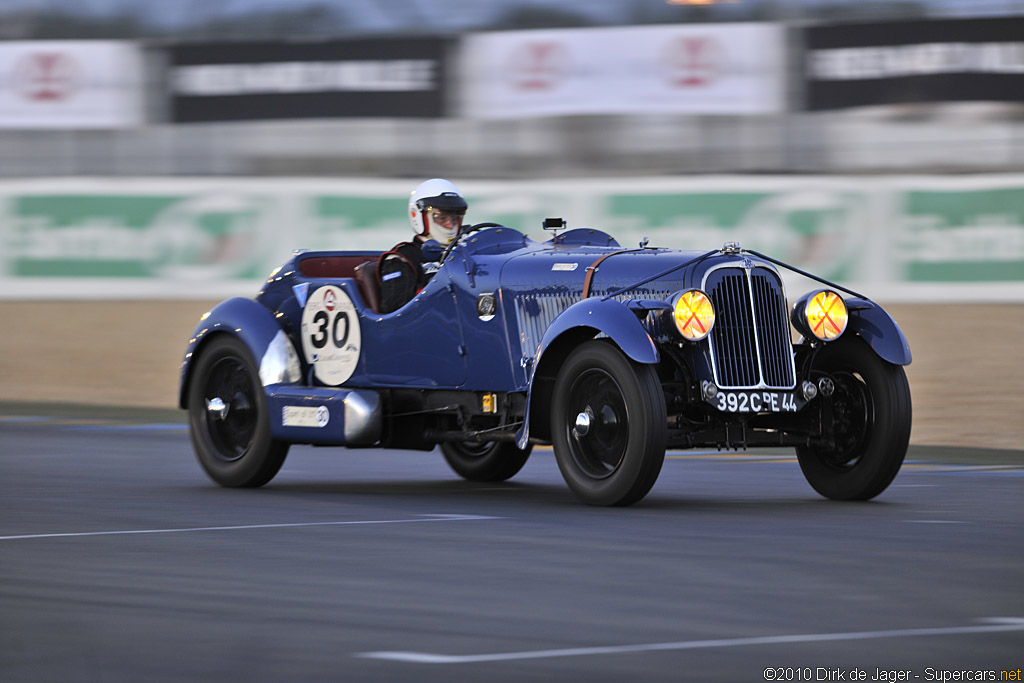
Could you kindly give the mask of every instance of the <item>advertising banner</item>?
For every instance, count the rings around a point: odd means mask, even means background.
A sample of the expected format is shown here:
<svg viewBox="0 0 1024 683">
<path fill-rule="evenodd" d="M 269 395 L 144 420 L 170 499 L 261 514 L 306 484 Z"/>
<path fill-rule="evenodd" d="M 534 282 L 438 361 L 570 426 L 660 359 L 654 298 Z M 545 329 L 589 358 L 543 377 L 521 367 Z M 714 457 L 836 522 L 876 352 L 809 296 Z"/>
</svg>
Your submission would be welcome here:
<svg viewBox="0 0 1024 683">
<path fill-rule="evenodd" d="M 902 278 L 911 283 L 949 283 L 953 282 L 994 283 L 1024 282 L 1024 184 L 919 181 L 902 183 L 895 197 L 898 203 L 894 210 L 894 251 L 899 259 Z"/>
<path fill-rule="evenodd" d="M 779 112 L 784 108 L 784 30 L 781 26 L 739 23 L 503 32 L 468 35 L 462 42 L 463 111 L 466 116 L 485 118 L 508 118 L 588 114 L 669 113 L 716 114 L 753 114 Z"/>
<path fill-rule="evenodd" d="M 169 49 L 169 84 L 172 120 L 179 122 L 350 117 L 439 117 L 445 114 L 445 94 L 448 87 L 448 38 L 406 38 L 402 39 L 370 39 L 308 43 L 292 42 L 243 42 L 175 45 Z"/>
<path fill-rule="evenodd" d="M 300 181 L 160 179 L 130 182 L 78 180 L 0 182 L 0 298 L 103 297 L 132 299 L 161 298 L 192 298 L 230 294 L 250 296 L 265 276 L 298 249 L 381 249 L 412 236 L 404 213 L 409 189 L 394 183 Z"/>
<path fill-rule="evenodd" d="M 1024 175 L 961 177 L 745 177 L 596 179 L 535 182 L 459 182 L 470 204 L 466 223 L 493 221 L 515 228 L 540 242 L 552 236 L 540 227 L 545 217 L 564 217 L 570 227 L 591 227 L 610 233 L 624 248 L 635 247 L 646 238 L 651 246 L 707 251 L 731 240 L 884 301 L 1024 301 Z M 67 180 L 0 182 L 0 299 L 74 298 L 179 299 L 254 295 L 263 279 L 298 249 L 385 250 L 412 237 L 405 211 L 409 189 L 416 183 L 400 180 L 233 179 L 115 180 L 102 181 Z M 792 285 L 791 295 L 809 285 Z"/>
<path fill-rule="evenodd" d="M 0 128 L 59 128 L 80 129 L 125 127 L 139 125 L 143 118 L 143 65 L 142 54 L 138 46 L 126 43 L 98 41 L 16 41 L 0 43 Z"/>
<path fill-rule="evenodd" d="M 810 111 L 872 105 L 948 101 L 997 101 L 1024 102 L 1024 16 L 1008 17 L 813 26 L 805 29 L 804 73 L 806 78 L 806 106 Z"/>
</svg>

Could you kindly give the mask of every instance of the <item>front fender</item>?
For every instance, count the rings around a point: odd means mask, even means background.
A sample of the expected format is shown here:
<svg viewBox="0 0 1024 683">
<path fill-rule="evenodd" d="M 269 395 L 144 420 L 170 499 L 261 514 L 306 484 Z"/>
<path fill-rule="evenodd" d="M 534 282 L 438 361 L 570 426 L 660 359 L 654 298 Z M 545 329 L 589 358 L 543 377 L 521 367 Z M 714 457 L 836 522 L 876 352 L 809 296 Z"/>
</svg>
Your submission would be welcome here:
<svg viewBox="0 0 1024 683">
<path fill-rule="evenodd" d="M 609 299 L 587 298 L 569 307 L 555 319 L 545 332 L 540 343 L 535 365 L 539 366 L 546 350 L 561 336 L 568 331 L 577 328 L 589 328 L 595 331 L 590 337 L 603 333 L 618 345 L 627 356 L 639 363 L 653 364 L 659 361 L 658 349 L 636 314 L 619 301 Z"/>
<path fill-rule="evenodd" d="M 883 309 L 874 302 L 858 297 L 848 297 L 847 304 L 849 315 L 849 328 L 846 333 L 854 332 L 864 339 L 880 358 L 893 364 L 900 365 L 909 365 L 912 359 L 909 343 L 895 320 Z"/>
<path fill-rule="evenodd" d="M 202 317 L 191 338 L 182 363 L 179 393 L 179 406 L 186 409 L 192 362 L 207 340 L 217 334 L 230 334 L 238 338 L 246 345 L 257 364 L 261 381 L 265 386 L 271 384 L 297 382 L 301 377 L 301 365 L 293 346 L 269 310 L 252 299 L 236 297 L 221 302 Z"/>
<path fill-rule="evenodd" d="M 525 448 L 529 438 L 532 404 L 536 399 L 541 406 L 548 405 L 551 382 L 557 374 L 562 360 L 579 344 L 600 334 L 604 334 L 630 358 L 638 363 L 653 364 L 659 362 L 660 357 L 657 347 L 635 313 L 621 302 L 609 299 L 587 298 L 571 306 L 556 318 L 545 332 L 539 345 L 527 391 L 526 418 L 516 436 L 517 446 Z M 545 388 L 539 390 L 540 396 L 533 396 L 540 377 Z"/>
</svg>

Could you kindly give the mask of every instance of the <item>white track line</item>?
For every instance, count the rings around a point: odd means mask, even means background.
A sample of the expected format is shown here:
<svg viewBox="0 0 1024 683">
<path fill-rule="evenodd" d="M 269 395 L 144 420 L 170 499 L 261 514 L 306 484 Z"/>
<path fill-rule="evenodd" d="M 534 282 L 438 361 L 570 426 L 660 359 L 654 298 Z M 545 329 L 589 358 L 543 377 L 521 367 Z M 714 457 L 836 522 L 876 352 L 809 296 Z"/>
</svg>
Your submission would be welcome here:
<svg viewBox="0 0 1024 683">
<path fill-rule="evenodd" d="M 387 520 L 363 520 L 268 524 L 182 528 L 130 530 L 37 534 L 4 536 L 0 536 L 0 541 L 54 538 L 152 534 L 242 530 L 331 526 L 389 524 L 483 520 L 501 519 L 499 517 L 472 515 L 445 514 L 425 514 L 414 518 Z"/>
<path fill-rule="evenodd" d="M 790 635 L 688 641 L 612 646 L 559 649 L 470 655 L 448 655 L 421 652 L 383 651 L 355 653 L 356 657 L 426 664 L 456 664 L 596 655 L 747 646 L 911 637 L 956 635 L 1024 630 L 1024 618 L 1010 617 L 980 619 L 985 625 L 936 628 L 926 628 L 835 633 Z"/>
</svg>

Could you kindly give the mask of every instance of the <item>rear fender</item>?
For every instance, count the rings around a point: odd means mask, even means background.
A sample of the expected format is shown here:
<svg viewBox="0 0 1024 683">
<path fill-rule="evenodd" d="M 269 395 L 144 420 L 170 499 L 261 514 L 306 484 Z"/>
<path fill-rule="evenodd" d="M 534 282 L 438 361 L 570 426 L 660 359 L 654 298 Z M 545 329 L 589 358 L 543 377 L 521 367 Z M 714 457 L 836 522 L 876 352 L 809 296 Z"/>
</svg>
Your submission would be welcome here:
<svg viewBox="0 0 1024 683">
<path fill-rule="evenodd" d="M 626 356 L 639 363 L 654 364 L 659 362 L 660 356 L 656 346 L 635 312 L 619 301 L 609 299 L 587 298 L 571 306 L 556 318 L 546 331 L 539 345 L 527 391 L 526 418 L 517 435 L 517 446 L 526 448 L 532 421 L 532 406 L 536 406 L 538 434 L 545 439 L 549 430 L 545 408 L 550 405 L 550 393 L 562 363 L 572 350 L 586 341 L 602 334 L 621 349 Z"/>
<path fill-rule="evenodd" d="M 244 343 L 257 363 L 261 382 L 265 386 L 298 382 L 301 378 L 301 364 L 294 347 L 269 310 L 252 299 L 237 297 L 221 302 L 202 317 L 191 338 L 182 363 L 179 394 L 179 407 L 188 409 L 188 389 L 191 379 L 192 362 L 211 338 L 220 334 L 229 334 L 238 338 Z"/>
</svg>

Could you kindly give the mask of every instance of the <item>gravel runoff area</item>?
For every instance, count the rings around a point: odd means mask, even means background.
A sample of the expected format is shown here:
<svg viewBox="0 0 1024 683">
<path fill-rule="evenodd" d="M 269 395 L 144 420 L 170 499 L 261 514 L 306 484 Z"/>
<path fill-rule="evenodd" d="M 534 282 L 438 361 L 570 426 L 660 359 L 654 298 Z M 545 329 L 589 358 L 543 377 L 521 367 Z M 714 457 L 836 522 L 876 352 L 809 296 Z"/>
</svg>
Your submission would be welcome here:
<svg viewBox="0 0 1024 683">
<path fill-rule="evenodd" d="M 188 340 L 200 317 L 215 301 L 0 301 L 0 318 L 5 322 L 0 338 L 0 401 L 8 406 L 19 404 L 76 404 L 154 409 L 169 415 L 176 406 L 180 364 Z M 911 444 L 1024 450 L 1024 366 L 1019 362 L 1021 341 L 1024 337 L 1024 304 L 955 304 L 889 304 L 885 306 L 901 325 L 910 343 L 915 361 L 907 369 L 915 406 Z"/>
</svg>

